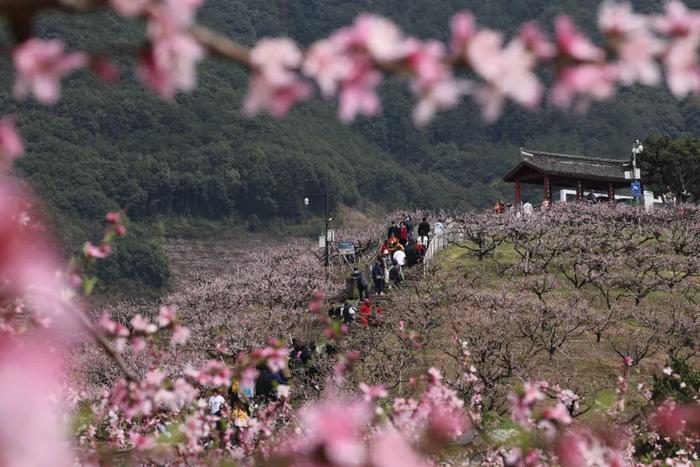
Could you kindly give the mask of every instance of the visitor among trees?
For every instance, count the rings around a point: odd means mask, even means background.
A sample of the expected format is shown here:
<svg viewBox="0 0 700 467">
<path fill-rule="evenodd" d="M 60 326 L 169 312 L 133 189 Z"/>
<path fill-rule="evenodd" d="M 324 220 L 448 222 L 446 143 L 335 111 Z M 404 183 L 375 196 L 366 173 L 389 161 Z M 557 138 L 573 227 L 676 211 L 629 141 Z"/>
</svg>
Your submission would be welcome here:
<svg viewBox="0 0 700 467">
<path fill-rule="evenodd" d="M 355 280 L 355 284 L 359 295 L 359 300 L 362 301 L 368 294 L 368 287 L 369 283 L 363 271 L 362 271 L 357 268 L 355 268 L 352 274 L 353 279 Z"/>
<path fill-rule="evenodd" d="M 418 227 L 418 242 L 426 246 L 428 245 L 429 236 L 431 228 L 430 227 L 430 223 L 428 222 L 426 217 L 423 217 L 421 222 Z"/>
<path fill-rule="evenodd" d="M 382 296 L 384 295 L 385 281 L 385 277 L 384 262 L 381 255 L 375 261 L 372 270 L 372 276 L 374 284 L 374 289 L 376 294 Z"/>
</svg>

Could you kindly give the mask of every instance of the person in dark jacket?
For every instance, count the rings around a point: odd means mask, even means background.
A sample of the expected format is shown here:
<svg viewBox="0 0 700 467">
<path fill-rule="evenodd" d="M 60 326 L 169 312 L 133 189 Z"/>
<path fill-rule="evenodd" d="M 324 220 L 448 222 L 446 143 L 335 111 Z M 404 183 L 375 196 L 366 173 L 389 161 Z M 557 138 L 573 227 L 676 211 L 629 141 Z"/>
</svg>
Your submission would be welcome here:
<svg viewBox="0 0 700 467">
<path fill-rule="evenodd" d="M 425 246 L 427 246 L 430 229 L 430 225 L 427 221 L 427 218 L 423 217 L 422 222 L 418 226 L 418 241 Z"/>
<path fill-rule="evenodd" d="M 400 229 L 396 222 L 392 222 L 388 230 L 387 238 L 391 238 L 392 236 L 396 238 L 398 238 L 400 234 Z"/>
<path fill-rule="evenodd" d="M 419 256 L 415 244 L 410 244 L 405 248 L 406 258 L 406 264 L 409 268 L 417 264 Z"/>
<path fill-rule="evenodd" d="M 356 313 L 356 309 L 350 304 L 349 300 L 346 300 L 342 310 L 343 324 L 349 325 L 353 322 Z"/>
<path fill-rule="evenodd" d="M 355 280 L 357 289 L 359 293 L 359 300 L 362 301 L 367 295 L 367 291 L 369 283 L 363 272 L 356 268 L 355 268 L 352 276 Z"/>
<path fill-rule="evenodd" d="M 407 216 L 404 222 L 404 224 L 407 230 L 407 238 L 410 240 L 414 239 L 413 238 L 413 234 L 414 226 L 413 224 L 410 216 Z"/>
<path fill-rule="evenodd" d="M 342 316 L 341 307 L 337 306 L 336 302 L 331 301 L 330 305 L 330 309 L 329 307 L 328 314 L 329 318 L 336 320 L 340 320 Z"/>
<path fill-rule="evenodd" d="M 374 284 L 374 288 L 375 292 L 379 295 L 384 295 L 385 281 L 385 273 L 381 256 L 375 263 L 372 270 L 372 277 Z"/>
</svg>

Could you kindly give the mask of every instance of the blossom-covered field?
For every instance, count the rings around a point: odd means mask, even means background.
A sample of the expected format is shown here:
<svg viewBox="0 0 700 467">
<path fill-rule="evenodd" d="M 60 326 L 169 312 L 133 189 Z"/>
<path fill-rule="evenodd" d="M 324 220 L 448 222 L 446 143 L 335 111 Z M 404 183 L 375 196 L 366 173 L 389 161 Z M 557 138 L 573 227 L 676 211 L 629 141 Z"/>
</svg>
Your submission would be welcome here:
<svg viewBox="0 0 700 467">
<path fill-rule="evenodd" d="M 224 456 L 247 462 L 288 462 L 306 465 L 308 435 L 331 453 L 339 441 L 325 436 L 356 436 L 354 450 L 330 464 L 347 465 L 358 456 L 381 456 L 385 436 L 422 465 L 430 458 L 452 462 L 506 463 L 553 462 L 566 456 L 600 456 L 600 463 L 647 461 L 663 456 L 681 464 L 696 448 L 695 435 L 689 432 L 675 442 L 661 435 L 658 411 L 683 418 L 666 398 L 685 403 L 697 400 L 699 319 L 698 208 L 688 206 L 648 213 L 627 206 L 555 206 L 526 219 L 513 214 L 474 213 L 454 214 L 449 223 L 452 245 L 429 264 L 409 272 L 407 282 L 380 301 L 368 328 L 355 323 L 348 328 L 327 320 L 326 305 L 339 294 L 348 271 L 339 266 L 326 283 L 313 243 L 285 242 L 271 254 L 268 241 L 243 253 L 234 249 L 238 262 L 217 262 L 226 245 L 180 244 L 170 248 L 183 259 L 191 254 L 197 273 L 180 279 L 177 291 L 164 298 L 160 312 L 151 304 L 121 303 L 98 312 L 111 315 L 101 321 L 129 366 L 144 382 L 109 389 L 80 429 L 82 443 L 132 445 L 133 441 L 118 439 L 128 433 L 146 437 L 134 460 L 173 455 L 179 449 L 151 434 L 154 425 L 163 424 L 185 430 L 188 437 L 187 456 L 209 462 Z M 237 374 L 242 381 L 256 376 L 261 368 L 253 363 L 267 362 L 272 369 L 290 365 L 290 386 L 278 386 L 278 399 L 257 402 L 252 426 L 229 426 L 218 442 L 216 422 L 202 405 L 194 414 L 187 406 Z M 100 400 L 99 393 L 121 377 L 96 346 L 87 343 L 71 358 L 94 388 L 83 403 Z M 186 336 L 156 331 L 175 311 Z M 299 440 L 289 430 L 296 424 L 306 427 Z M 288 409 L 302 405 L 308 407 L 295 416 Z M 106 439 L 98 435 L 100 426 L 112 433 Z M 610 433 L 599 423 L 603 421 L 617 429 Z M 382 236 L 381 226 L 374 227 L 373 235 Z M 311 353 L 302 363 L 300 352 Z"/>
</svg>

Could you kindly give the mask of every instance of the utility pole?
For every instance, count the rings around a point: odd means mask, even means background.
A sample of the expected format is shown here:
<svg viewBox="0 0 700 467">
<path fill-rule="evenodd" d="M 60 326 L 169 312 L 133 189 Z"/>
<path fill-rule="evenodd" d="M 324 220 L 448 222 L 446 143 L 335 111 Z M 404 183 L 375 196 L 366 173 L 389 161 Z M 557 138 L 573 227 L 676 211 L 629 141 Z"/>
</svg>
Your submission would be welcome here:
<svg viewBox="0 0 700 467">
<path fill-rule="evenodd" d="M 325 254 L 324 263 L 326 270 L 326 276 L 329 277 L 330 273 L 330 237 L 329 233 L 330 223 L 332 219 L 330 213 L 330 207 L 328 186 L 326 184 L 323 194 L 309 195 L 303 199 L 305 205 L 309 206 L 310 202 L 309 197 L 318 197 L 323 196 L 325 201 L 324 220 L 325 231 L 323 236 L 324 240 L 324 248 Z"/>
<path fill-rule="evenodd" d="M 328 274 L 330 266 L 330 259 L 329 226 L 330 221 L 329 202 L 329 198 L 328 189 L 326 185 L 325 192 L 325 266 Z"/>
</svg>

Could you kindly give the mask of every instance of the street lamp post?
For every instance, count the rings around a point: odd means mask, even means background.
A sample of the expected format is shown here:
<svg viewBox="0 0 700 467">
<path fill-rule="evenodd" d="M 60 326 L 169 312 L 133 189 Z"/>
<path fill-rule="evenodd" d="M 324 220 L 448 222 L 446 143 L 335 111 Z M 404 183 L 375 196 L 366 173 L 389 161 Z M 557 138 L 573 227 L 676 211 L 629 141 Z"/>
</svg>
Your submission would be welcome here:
<svg viewBox="0 0 700 467">
<path fill-rule="evenodd" d="M 323 196 L 325 201 L 325 231 L 324 235 L 325 241 L 325 266 L 328 271 L 330 264 L 330 255 L 329 232 L 329 225 L 331 220 L 330 216 L 329 201 L 329 194 L 327 189 L 325 189 L 323 195 L 308 195 L 314 197 L 318 197 Z M 309 197 L 304 197 L 304 205 L 309 206 L 310 202 Z"/>
<path fill-rule="evenodd" d="M 642 153 L 644 149 L 642 143 L 638 140 L 636 140 L 632 148 L 632 163 L 633 173 L 632 175 L 633 183 L 638 183 L 638 178 L 637 173 L 638 175 L 637 168 L 637 157 Z M 639 189 L 640 196 L 635 198 L 635 203 L 639 205 L 639 197 L 643 196 L 643 192 L 641 189 L 641 183 Z"/>
</svg>

